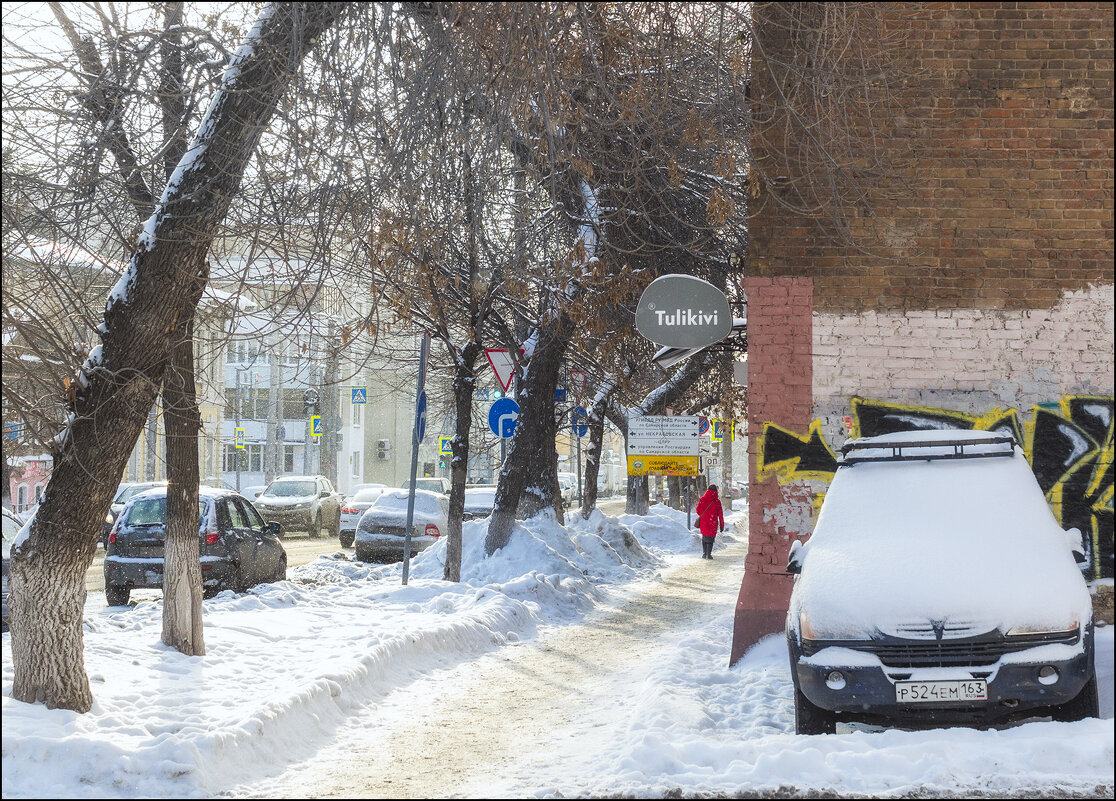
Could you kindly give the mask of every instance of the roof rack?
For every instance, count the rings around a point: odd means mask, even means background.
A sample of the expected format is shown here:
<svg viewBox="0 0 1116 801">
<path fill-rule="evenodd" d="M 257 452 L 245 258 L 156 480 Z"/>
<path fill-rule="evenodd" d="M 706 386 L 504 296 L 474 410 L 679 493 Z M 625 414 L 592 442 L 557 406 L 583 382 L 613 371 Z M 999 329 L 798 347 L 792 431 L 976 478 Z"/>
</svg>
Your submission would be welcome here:
<svg viewBox="0 0 1116 801">
<path fill-rule="evenodd" d="M 839 466 L 850 466 L 861 463 L 907 461 L 928 461 L 952 459 L 990 458 L 1012 456 L 1017 443 L 1013 435 L 991 435 L 979 439 L 953 440 L 929 440 L 898 442 L 874 442 L 864 439 L 853 440 L 842 446 Z M 953 450 L 937 453 L 911 454 L 902 451 L 913 448 L 950 448 Z M 1000 445 L 1005 444 L 1011 446 L 1005 450 L 974 452 L 964 450 L 976 446 Z M 890 450 L 892 454 L 881 456 L 849 456 L 850 452 L 859 450 L 883 451 Z"/>
</svg>

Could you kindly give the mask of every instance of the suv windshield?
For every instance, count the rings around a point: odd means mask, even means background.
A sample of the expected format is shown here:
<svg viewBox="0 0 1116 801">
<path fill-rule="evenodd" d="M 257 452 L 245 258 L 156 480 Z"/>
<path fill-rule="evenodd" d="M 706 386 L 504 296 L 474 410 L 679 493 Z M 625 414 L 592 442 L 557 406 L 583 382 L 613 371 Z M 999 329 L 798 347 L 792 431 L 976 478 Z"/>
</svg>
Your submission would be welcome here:
<svg viewBox="0 0 1116 801">
<path fill-rule="evenodd" d="M 126 487 L 119 492 L 113 503 L 122 504 L 126 502 L 139 493 L 144 492 L 160 485 L 152 483 L 145 483 Z"/>
<path fill-rule="evenodd" d="M 420 478 L 415 480 L 415 485 L 417 489 L 439 493 L 443 493 L 444 489 L 443 483 L 439 479 L 429 478 Z M 403 487 L 409 489 L 411 485 L 410 480 L 404 483 Z"/>
<path fill-rule="evenodd" d="M 274 482 L 261 494 L 265 496 L 284 497 L 289 497 L 308 496 L 316 494 L 315 485 L 314 481 L 284 481 L 280 482 Z"/>
</svg>

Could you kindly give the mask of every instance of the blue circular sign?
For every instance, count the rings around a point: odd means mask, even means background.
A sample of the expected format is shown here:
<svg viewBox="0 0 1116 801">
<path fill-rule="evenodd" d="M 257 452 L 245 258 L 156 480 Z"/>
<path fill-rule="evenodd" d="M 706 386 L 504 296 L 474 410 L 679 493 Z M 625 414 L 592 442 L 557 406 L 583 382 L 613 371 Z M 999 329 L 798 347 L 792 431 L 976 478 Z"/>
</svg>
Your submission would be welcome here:
<svg viewBox="0 0 1116 801">
<path fill-rule="evenodd" d="M 585 436 L 588 431 L 587 418 L 587 411 L 582 407 L 579 406 L 574 408 L 572 415 L 572 424 L 575 435 L 579 437 Z"/>
<path fill-rule="evenodd" d="M 426 424 L 427 398 L 425 391 L 420 393 L 416 407 L 416 426 L 417 438 L 419 442 L 423 441 L 425 436 Z"/>
<path fill-rule="evenodd" d="M 489 417 L 489 427 L 497 437 L 504 438 L 513 437 L 519 413 L 519 405 L 510 398 L 504 397 L 494 402 L 490 408 Z"/>
<path fill-rule="evenodd" d="M 703 435 L 709 431 L 710 425 L 709 420 L 704 417 L 699 417 L 699 434 Z"/>
</svg>

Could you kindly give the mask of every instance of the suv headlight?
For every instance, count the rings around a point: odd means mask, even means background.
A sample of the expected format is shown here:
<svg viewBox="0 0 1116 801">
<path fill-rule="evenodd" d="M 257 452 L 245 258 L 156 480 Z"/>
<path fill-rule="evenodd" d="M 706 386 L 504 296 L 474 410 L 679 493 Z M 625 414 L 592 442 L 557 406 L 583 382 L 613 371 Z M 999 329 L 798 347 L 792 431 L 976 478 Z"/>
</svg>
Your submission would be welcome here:
<svg viewBox="0 0 1116 801">
<path fill-rule="evenodd" d="M 1075 619 L 1068 625 L 1063 627 L 1051 627 L 1047 625 L 1026 624 L 1014 626 L 1006 632 L 1006 636 L 1042 634 L 1064 634 L 1072 631 L 1076 631 L 1079 627 L 1079 620 Z"/>
</svg>

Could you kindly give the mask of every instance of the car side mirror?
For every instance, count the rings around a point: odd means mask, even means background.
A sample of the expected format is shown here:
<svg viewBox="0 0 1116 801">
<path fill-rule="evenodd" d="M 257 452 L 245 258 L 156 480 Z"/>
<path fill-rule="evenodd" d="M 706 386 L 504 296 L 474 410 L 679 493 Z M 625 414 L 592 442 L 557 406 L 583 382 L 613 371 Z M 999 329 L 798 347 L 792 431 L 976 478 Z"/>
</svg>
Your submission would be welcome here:
<svg viewBox="0 0 1116 801">
<path fill-rule="evenodd" d="M 1087 565 L 1089 561 L 1085 552 L 1085 548 L 1082 533 L 1079 528 L 1073 527 L 1064 531 L 1066 541 L 1074 557 L 1076 563 L 1081 566 Z"/>
<path fill-rule="evenodd" d="M 322 490 L 319 497 L 322 498 L 327 498 L 330 496 L 330 492 L 327 490 Z"/>
<path fill-rule="evenodd" d="M 788 561 L 786 571 L 787 573 L 796 575 L 801 574 L 803 564 L 805 557 L 805 550 L 801 541 L 796 540 L 792 542 L 788 555 Z"/>
<path fill-rule="evenodd" d="M 278 537 L 280 530 L 280 523 L 276 521 L 272 521 L 267 524 L 267 529 L 269 533 L 273 535 Z"/>
</svg>

